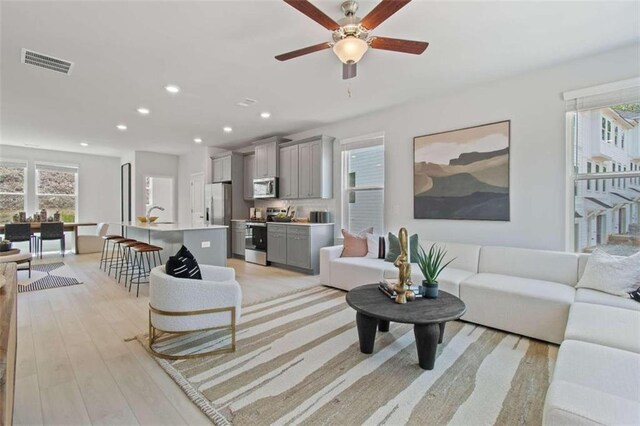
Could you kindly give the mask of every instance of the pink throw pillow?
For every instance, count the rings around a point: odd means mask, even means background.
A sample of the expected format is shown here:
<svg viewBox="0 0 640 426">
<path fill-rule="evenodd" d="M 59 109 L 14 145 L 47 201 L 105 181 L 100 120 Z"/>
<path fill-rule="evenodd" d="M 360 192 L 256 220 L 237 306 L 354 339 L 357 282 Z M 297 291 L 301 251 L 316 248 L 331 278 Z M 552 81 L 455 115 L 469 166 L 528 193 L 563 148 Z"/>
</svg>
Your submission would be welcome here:
<svg viewBox="0 0 640 426">
<path fill-rule="evenodd" d="M 342 257 L 363 257 L 367 256 L 368 251 L 367 238 L 367 234 L 373 234 L 373 228 L 371 227 L 362 231 L 357 235 L 343 229 L 342 230 L 342 234 L 344 239 Z"/>
</svg>

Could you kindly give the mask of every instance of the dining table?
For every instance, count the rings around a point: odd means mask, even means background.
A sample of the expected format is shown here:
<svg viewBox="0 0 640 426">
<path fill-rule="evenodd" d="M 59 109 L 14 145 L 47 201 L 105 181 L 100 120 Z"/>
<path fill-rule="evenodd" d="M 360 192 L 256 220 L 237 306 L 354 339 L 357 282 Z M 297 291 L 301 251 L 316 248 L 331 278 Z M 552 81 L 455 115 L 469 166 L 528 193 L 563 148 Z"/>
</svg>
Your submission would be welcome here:
<svg viewBox="0 0 640 426">
<path fill-rule="evenodd" d="M 80 223 L 72 222 L 63 222 L 63 228 L 65 232 L 74 232 L 74 253 L 78 255 L 78 228 L 86 226 L 96 226 L 98 223 L 84 222 L 78 222 Z M 39 232 L 41 227 L 41 222 L 30 222 L 32 232 Z M 0 234 L 4 234 L 5 224 L 0 224 Z"/>
</svg>

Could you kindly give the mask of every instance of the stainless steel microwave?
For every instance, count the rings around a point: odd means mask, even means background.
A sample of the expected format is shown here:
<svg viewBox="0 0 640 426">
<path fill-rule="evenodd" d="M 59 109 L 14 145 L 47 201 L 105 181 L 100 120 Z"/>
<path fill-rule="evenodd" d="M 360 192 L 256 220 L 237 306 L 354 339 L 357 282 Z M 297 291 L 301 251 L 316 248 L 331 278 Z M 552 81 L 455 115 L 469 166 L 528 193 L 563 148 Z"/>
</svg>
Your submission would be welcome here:
<svg viewBox="0 0 640 426">
<path fill-rule="evenodd" d="M 278 177 L 271 177 L 269 178 L 262 178 L 253 180 L 253 195 L 255 199 L 262 198 L 278 198 Z"/>
</svg>

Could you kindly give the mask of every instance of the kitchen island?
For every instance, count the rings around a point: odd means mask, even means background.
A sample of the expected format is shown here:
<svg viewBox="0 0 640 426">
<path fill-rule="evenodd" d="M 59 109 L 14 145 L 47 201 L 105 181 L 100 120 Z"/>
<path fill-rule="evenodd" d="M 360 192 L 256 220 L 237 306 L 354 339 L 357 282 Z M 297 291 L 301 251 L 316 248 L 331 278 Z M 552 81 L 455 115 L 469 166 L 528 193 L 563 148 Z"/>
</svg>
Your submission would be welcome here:
<svg viewBox="0 0 640 426">
<path fill-rule="evenodd" d="M 163 248 L 162 257 L 163 261 L 167 260 L 169 256 L 173 256 L 183 244 L 192 252 L 199 264 L 219 266 L 226 266 L 227 250 L 227 237 L 228 227 L 220 225 L 197 225 L 170 223 L 150 224 L 131 222 L 121 222 L 113 224 L 124 227 L 124 237 L 135 239 L 139 241 L 158 246 Z"/>
</svg>

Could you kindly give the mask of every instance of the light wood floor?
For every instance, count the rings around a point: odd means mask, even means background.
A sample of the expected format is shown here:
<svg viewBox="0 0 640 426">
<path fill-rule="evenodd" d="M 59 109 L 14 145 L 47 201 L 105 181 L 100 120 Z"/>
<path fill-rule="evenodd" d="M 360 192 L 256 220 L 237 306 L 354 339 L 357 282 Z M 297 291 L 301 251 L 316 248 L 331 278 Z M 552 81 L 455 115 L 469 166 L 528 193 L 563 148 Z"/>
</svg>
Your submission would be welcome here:
<svg viewBox="0 0 640 426">
<path fill-rule="evenodd" d="M 141 285 L 140 298 L 128 292 L 98 268 L 99 255 L 67 255 L 64 260 L 81 278 L 84 284 L 63 288 L 21 293 L 18 300 L 18 356 L 14 423 L 27 425 L 46 424 L 64 425 L 83 424 L 208 424 L 208 420 L 136 341 L 127 342 L 123 340 L 147 331 L 148 323 L 148 285 Z M 243 291 L 243 303 L 247 304 L 300 288 L 317 285 L 318 278 L 270 267 L 266 268 L 231 259 L 228 265 L 235 268 Z"/>
</svg>

